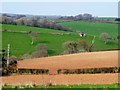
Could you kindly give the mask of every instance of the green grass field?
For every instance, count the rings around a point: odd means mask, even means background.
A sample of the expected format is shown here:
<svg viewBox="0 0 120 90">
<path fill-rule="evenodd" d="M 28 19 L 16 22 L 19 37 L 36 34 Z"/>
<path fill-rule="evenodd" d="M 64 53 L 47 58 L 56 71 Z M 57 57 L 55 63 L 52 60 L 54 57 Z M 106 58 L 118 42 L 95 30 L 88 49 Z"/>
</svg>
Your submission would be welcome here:
<svg viewBox="0 0 120 90">
<path fill-rule="evenodd" d="M 71 87 L 71 90 L 75 89 L 79 89 L 82 88 L 80 89 L 91 90 L 89 89 L 95 90 L 93 89 L 97 90 L 96 89 L 104 90 L 102 89 L 107 90 L 114 90 L 112 89 L 117 90 L 119 90 L 120 88 L 120 86 L 117 84 L 103 84 L 105 85 L 100 84 L 102 85 L 98 84 L 94 85 L 88 84 L 83 84 L 81 85 L 59 85 L 53 86 L 55 85 L 51 86 L 29 86 L 31 85 L 25 86 L 10 86 L 12 85 L 3 86 L 3 90 L 7 90 L 11 88 L 12 89 L 22 88 L 22 90 L 29 89 L 31 88 L 32 90 L 32 88 L 36 89 L 34 88 L 39 89 L 39 88 L 43 89 L 47 88 L 48 89 L 55 89 L 56 87 L 57 90 L 59 89 L 62 90 L 60 89 L 65 90 L 68 88 L 70 89 Z"/>
<path fill-rule="evenodd" d="M 88 35 L 85 37 L 80 37 L 77 32 L 76 34 L 75 32 L 70 34 L 65 34 L 69 32 L 67 32 L 56 30 L 41 28 L 32 27 L 26 26 L 21 26 L 11 25 L 3 24 L 2 27 L 3 31 L 4 29 L 8 30 L 21 31 L 25 31 L 29 30 L 37 32 L 41 32 L 38 36 L 36 41 L 35 41 L 34 45 L 31 45 L 31 38 L 28 34 L 19 32 L 3 32 L 2 35 L 2 49 L 7 49 L 7 44 L 10 43 L 11 45 L 11 54 L 9 55 L 14 56 L 21 56 L 27 53 L 29 53 L 33 52 L 38 44 L 46 44 L 48 49 L 48 53 L 50 57 L 51 56 L 62 54 L 63 52 L 62 44 L 67 41 L 75 41 L 86 40 L 87 43 L 90 44 L 93 38 L 93 34 L 97 35 L 97 31 L 95 32 L 94 33 L 95 28 L 92 33 L 93 33 L 92 35 Z M 118 49 L 118 44 L 117 40 L 112 41 L 107 44 L 103 44 L 105 43 L 98 38 L 100 37 L 96 37 L 95 46 L 94 44 L 94 48 L 95 52 L 97 50 L 105 50 Z M 50 32 L 58 33 L 62 33 L 64 35 L 57 34 L 59 35 L 55 34 L 51 34 Z M 116 31 L 113 32 L 115 33 L 112 33 L 113 36 L 116 35 Z M 73 24 L 74 26 L 76 25 L 77 28 L 77 24 Z M 87 29 L 84 25 L 85 30 Z M 103 25 L 104 27 L 104 22 Z M 101 31 L 102 33 L 102 28 Z M 106 28 L 105 30 L 107 31 Z M 91 24 L 90 22 L 89 24 Z M 114 24 L 113 25 L 114 27 Z M 82 27 L 83 29 L 83 26 Z M 106 27 L 107 29 L 107 26 Z"/>
<path fill-rule="evenodd" d="M 66 32 L 52 29 L 42 28 L 35 27 L 27 26 L 20 26 L 7 24 L 0 24 L 0 28 L 1 26 L 0 30 L 2 28 L 4 31 L 5 29 L 8 30 L 23 31 L 31 31 L 43 33 L 56 33 L 54 32 L 61 33 L 66 33 Z"/>
<path fill-rule="evenodd" d="M 118 36 L 118 25 L 116 24 L 105 23 L 95 22 L 90 22 L 76 21 L 72 21 L 68 22 L 63 22 L 57 23 L 66 27 L 68 27 L 74 29 L 78 31 L 84 32 L 89 35 L 94 35 L 98 36 L 102 33 L 105 32 L 114 37 Z"/>
</svg>

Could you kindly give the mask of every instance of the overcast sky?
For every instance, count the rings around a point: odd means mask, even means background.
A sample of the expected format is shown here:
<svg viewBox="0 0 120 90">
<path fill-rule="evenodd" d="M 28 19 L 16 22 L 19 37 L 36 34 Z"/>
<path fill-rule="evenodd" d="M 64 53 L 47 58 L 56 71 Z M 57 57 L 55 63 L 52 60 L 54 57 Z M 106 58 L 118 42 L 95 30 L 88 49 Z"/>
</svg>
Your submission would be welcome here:
<svg viewBox="0 0 120 90">
<path fill-rule="evenodd" d="M 83 13 L 89 13 L 95 15 L 93 16 L 110 17 L 117 17 L 118 15 L 118 2 L 3 2 L 2 5 L 2 13 L 9 13 L 20 14 L 24 14 L 41 15 L 77 15 Z"/>
</svg>

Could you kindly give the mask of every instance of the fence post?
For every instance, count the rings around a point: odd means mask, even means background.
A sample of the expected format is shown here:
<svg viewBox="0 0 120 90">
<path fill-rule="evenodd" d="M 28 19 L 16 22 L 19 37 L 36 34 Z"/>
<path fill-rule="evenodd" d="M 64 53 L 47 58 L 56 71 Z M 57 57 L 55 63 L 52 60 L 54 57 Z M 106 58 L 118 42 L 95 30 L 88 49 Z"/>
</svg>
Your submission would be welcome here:
<svg viewBox="0 0 120 90">
<path fill-rule="evenodd" d="M 7 68 L 9 66 L 10 60 L 9 61 L 10 57 L 9 59 L 10 55 L 10 44 L 8 44 L 7 56 Z"/>
</svg>

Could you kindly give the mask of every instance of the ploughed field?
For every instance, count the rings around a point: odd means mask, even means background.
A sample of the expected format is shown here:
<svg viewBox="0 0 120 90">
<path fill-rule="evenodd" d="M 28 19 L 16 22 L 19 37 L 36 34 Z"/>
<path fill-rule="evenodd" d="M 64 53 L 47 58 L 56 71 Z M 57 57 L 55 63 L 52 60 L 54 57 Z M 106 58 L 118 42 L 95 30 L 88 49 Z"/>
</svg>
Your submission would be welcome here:
<svg viewBox="0 0 120 90">
<path fill-rule="evenodd" d="M 95 68 L 110 67 L 119 67 L 118 60 L 118 52 L 120 51 L 103 51 L 101 52 L 95 52 L 85 53 L 73 54 L 57 56 L 42 58 L 28 59 L 20 61 L 19 61 L 17 66 L 18 68 L 37 69 L 49 69 L 52 74 L 53 71 L 53 75 L 56 71 L 56 70 L 61 69 L 72 69 L 87 68 Z"/>
<path fill-rule="evenodd" d="M 32 84 L 41 85 L 49 85 L 47 84 L 52 83 L 54 85 L 62 85 L 77 84 L 117 84 L 118 82 L 118 78 L 119 74 L 118 73 L 115 73 L 111 74 L 81 74 L 65 75 L 20 75 L 10 76 L 2 77 L 2 84 L 5 85 L 3 84 L 12 85 L 34 85 Z"/>
<path fill-rule="evenodd" d="M 115 84 L 120 83 L 119 80 L 120 73 L 115 72 L 107 73 L 86 74 L 57 74 L 57 70 L 60 69 L 73 69 L 90 68 L 97 68 L 108 67 L 106 68 L 113 67 L 120 67 L 118 57 L 119 51 L 105 51 L 101 52 L 84 53 L 69 55 L 58 56 L 43 58 L 30 59 L 21 61 L 18 62 L 18 69 L 49 69 L 49 74 L 42 74 L 38 75 L 34 74 L 28 74 L 28 73 L 20 75 L 19 73 L 18 75 L 16 74 L 11 76 L 7 76 L 1 77 L 2 79 L 2 84 L 15 85 L 36 84 L 43 85 L 47 85 L 50 83 L 52 83 L 54 85 L 60 85 L 65 84 L 63 85 L 72 84 Z"/>
</svg>

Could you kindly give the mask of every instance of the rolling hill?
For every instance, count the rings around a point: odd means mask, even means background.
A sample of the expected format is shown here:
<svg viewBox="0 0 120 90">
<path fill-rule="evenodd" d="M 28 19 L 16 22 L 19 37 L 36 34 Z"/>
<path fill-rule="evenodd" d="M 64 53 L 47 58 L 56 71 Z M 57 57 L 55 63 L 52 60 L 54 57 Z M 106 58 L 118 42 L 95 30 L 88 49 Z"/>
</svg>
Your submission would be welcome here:
<svg viewBox="0 0 120 90">
<path fill-rule="evenodd" d="M 68 27 L 74 29 L 77 31 L 85 32 L 86 34 L 90 35 L 94 35 L 98 36 L 102 33 L 105 32 L 112 36 L 112 37 L 116 37 L 118 34 L 118 24 L 106 23 L 96 22 L 92 22 L 78 21 L 72 21 L 68 22 L 63 22 L 57 23 L 66 27 Z"/>
<path fill-rule="evenodd" d="M 63 54 L 64 49 L 63 48 L 62 46 L 64 42 L 69 41 L 77 41 L 84 40 L 89 44 L 90 44 L 93 38 L 93 35 L 98 35 L 98 33 L 106 31 L 107 32 L 111 34 L 114 36 L 117 33 L 115 29 L 114 31 L 113 29 L 117 27 L 113 25 L 115 27 L 111 28 L 111 31 L 109 32 L 106 29 L 107 27 L 105 23 L 103 23 L 98 26 L 102 25 L 104 26 L 101 26 L 100 32 L 94 31 L 97 29 L 90 29 L 93 31 L 90 31 L 89 35 L 88 35 L 85 37 L 81 37 L 80 38 L 79 33 L 75 32 L 68 32 L 56 30 L 51 29 L 41 28 L 26 26 L 21 26 L 5 24 L 0 24 L 2 26 L 1 30 L 7 30 L 6 32 L 2 32 L 2 48 L 0 49 L 7 49 L 7 44 L 10 43 L 11 45 L 11 56 L 17 56 L 21 57 L 23 55 L 27 53 L 31 54 L 34 50 L 35 51 L 37 45 L 40 44 L 46 44 L 48 49 L 48 53 L 50 57 L 51 56 Z M 106 45 L 102 40 L 100 40 L 98 36 L 97 36 L 95 40 L 94 50 L 96 51 L 101 50 L 105 50 L 118 49 L 118 44 L 117 40 L 116 40 L 109 42 L 110 43 Z M 25 33 L 29 31 L 39 32 L 37 39 L 34 44 L 35 45 L 31 45 L 31 40 L 30 36 Z M 89 31 L 90 28 L 88 26 L 87 29 L 85 25 L 81 26 L 82 27 L 84 31 L 85 30 Z M 77 23 L 72 24 L 78 28 L 79 28 Z M 92 23 L 86 22 L 85 23 L 90 26 L 91 24 Z M 63 24 L 66 23 L 74 23 L 72 22 L 63 22 Z M 94 28 L 93 25 L 92 28 Z M 106 28 L 103 27 L 105 26 Z M 70 25 L 69 27 L 71 27 Z"/>
</svg>

